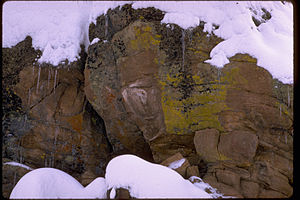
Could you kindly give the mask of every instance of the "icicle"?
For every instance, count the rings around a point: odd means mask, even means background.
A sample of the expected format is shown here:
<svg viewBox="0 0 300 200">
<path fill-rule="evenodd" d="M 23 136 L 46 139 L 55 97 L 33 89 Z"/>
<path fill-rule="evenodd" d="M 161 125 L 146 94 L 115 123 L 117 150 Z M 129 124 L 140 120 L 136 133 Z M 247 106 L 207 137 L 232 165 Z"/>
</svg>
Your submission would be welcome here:
<svg viewBox="0 0 300 200">
<path fill-rule="evenodd" d="M 55 71 L 54 84 L 54 95 L 55 93 L 56 84 L 57 72 L 57 68 Z"/>
<path fill-rule="evenodd" d="M 287 144 L 287 135 L 285 133 L 285 144 Z"/>
<path fill-rule="evenodd" d="M 58 129 L 60 128 L 56 127 L 55 129 L 54 138 L 54 145 L 56 146 L 57 141 Z"/>
<path fill-rule="evenodd" d="M 20 147 L 19 150 L 19 163 L 22 163 L 22 152 Z"/>
<path fill-rule="evenodd" d="M 51 79 L 50 67 L 48 70 L 48 78 L 47 85 L 47 89 L 49 89 L 50 77 Z"/>
<path fill-rule="evenodd" d="M 24 128 L 27 122 L 27 115 L 25 115 L 24 118 L 24 122 L 23 126 Z"/>
<path fill-rule="evenodd" d="M 185 32 L 183 28 L 182 30 L 182 36 L 181 40 L 182 44 L 182 68 L 184 71 L 184 62 L 185 58 L 184 60 L 185 50 Z"/>
<path fill-rule="evenodd" d="M 38 77 L 36 90 L 36 94 L 38 94 L 39 86 L 40 75 L 41 67 L 39 67 L 38 73 Z"/>
<path fill-rule="evenodd" d="M 105 40 L 108 40 L 108 16 L 106 13 L 105 18 Z"/>
<path fill-rule="evenodd" d="M 35 65 L 33 65 L 33 69 L 32 74 L 34 77 Z"/>
<path fill-rule="evenodd" d="M 288 91 L 288 109 L 290 106 L 290 99 L 289 88 Z"/>
<path fill-rule="evenodd" d="M 52 157 L 52 161 L 51 166 L 54 167 L 55 159 L 54 158 L 54 154 L 55 153 L 51 152 Z"/>
<path fill-rule="evenodd" d="M 51 157 L 50 155 L 48 166 L 51 167 L 53 167 L 51 165 L 52 161 Z"/>
<path fill-rule="evenodd" d="M 28 105 L 30 108 L 30 104 L 31 92 L 31 88 L 29 88 L 28 91 Z"/>
<path fill-rule="evenodd" d="M 220 84 L 220 68 L 217 68 L 217 79 Z"/>
<path fill-rule="evenodd" d="M 280 118 L 281 116 L 281 103 L 280 105 Z"/>
<path fill-rule="evenodd" d="M 14 179 L 13 186 L 17 185 L 16 184 L 16 176 L 17 172 L 15 171 L 14 175 Z"/>
</svg>

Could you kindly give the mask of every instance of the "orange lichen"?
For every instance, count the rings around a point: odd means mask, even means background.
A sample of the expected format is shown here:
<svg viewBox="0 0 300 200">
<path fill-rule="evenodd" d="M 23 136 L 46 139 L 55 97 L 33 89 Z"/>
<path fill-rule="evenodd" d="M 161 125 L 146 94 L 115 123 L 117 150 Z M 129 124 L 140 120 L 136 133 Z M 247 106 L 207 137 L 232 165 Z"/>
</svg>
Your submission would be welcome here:
<svg viewBox="0 0 300 200">
<path fill-rule="evenodd" d="M 80 133 L 81 133 L 83 126 L 82 128 L 83 124 L 83 113 L 80 113 L 80 114 L 72 116 L 67 119 L 67 122 L 71 125 L 72 129 Z"/>
</svg>

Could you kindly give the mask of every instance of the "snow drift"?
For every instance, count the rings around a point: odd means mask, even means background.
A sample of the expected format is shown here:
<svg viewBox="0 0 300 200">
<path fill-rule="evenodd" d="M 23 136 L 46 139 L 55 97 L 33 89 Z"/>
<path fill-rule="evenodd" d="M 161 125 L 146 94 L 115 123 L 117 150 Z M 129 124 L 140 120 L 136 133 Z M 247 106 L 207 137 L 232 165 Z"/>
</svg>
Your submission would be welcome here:
<svg viewBox="0 0 300 200">
<path fill-rule="evenodd" d="M 18 182 L 11 193 L 10 198 L 15 199 L 41 199 L 50 198 L 54 199 L 59 198 L 106 198 L 107 190 L 112 189 L 110 196 L 111 198 L 115 198 L 115 192 L 117 188 L 124 188 L 129 190 L 131 196 L 137 198 L 211 198 L 226 197 L 221 194 L 217 193 L 216 189 L 212 188 L 209 184 L 205 183 L 198 177 L 191 177 L 190 179 L 194 184 L 183 178 L 175 171 L 167 167 L 157 164 L 153 164 L 133 155 L 121 155 L 111 160 L 106 169 L 105 179 L 101 177 L 97 178 L 87 186 L 83 187 L 75 178 L 60 170 L 52 168 L 40 168 L 32 171 L 23 176 Z M 211 190 L 210 195 L 205 191 L 206 189 Z"/>
<path fill-rule="evenodd" d="M 68 198 L 106 198 L 106 186 L 105 179 L 100 177 L 91 182 L 88 186 L 84 187 L 75 179 L 71 176 L 64 172 L 60 170 L 52 168 L 39 168 L 28 173 L 23 176 L 16 185 L 13 190 L 10 196 L 11 199 L 45 199 Z"/>
<path fill-rule="evenodd" d="M 136 156 L 132 155 L 123 155 L 115 158 L 110 161 L 106 169 L 105 179 L 108 185 L 108 189 L 123 188 L 128 189 L 132 197 L 139 198 L 212 198 L 212 196 L 203 190 L 200 189 L 195 186 L 189 181 L 182 178 L 180 174 L 173 170 L 167 167 L 158 164 L 154 164 L 146 161 Z"/>
</svg>

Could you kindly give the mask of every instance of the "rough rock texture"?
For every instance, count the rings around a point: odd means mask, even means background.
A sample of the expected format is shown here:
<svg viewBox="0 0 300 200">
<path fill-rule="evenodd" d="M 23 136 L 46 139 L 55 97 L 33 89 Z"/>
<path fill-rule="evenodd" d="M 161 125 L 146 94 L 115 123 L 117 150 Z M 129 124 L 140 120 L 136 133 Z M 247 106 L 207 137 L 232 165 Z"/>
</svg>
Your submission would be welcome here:
<svg viewBox="0 0 300 200">
<path fill-rule="evenodd" d="M 9 198 L 10 194 L 10 193 L 13 188 L 22 177 L 27 173 L 32 171 L 22 167 L 9 165 L 4 163 L 13 161 L 11 160 L 6 158 L 2 158 L 2 196 L 5 198 Z"/>
<path fill-rule="evenodd" d="M 168 25 L 160 23 L 162 13 L 154 9 L 134 10 L 127 6 L 119 10 L 110 11 L 106 16 L 100 16 L 97 20 L 97 24 L 90 27 L 90 40 L 97 37 L 101 38 L 99 42 L 89 47 L 88 56 L 85 71 L 85 91 L 88 99 L 99 115 L 103 117 L 106 125 L 108 136 L 116 151 L 128 151 L 144 157 L 151 153 L 155 162 L 160 163 L 171 156 L 179 152 L 193 165 L 198 166 L 205 180 L 225 194 L 240 197 L 261 197 L 269 195 L 273 197 L 288 197 L 292 195 L 293 175 L 293 90 L 292 85 L 286 85 L 277 80 L 273 79 L 270 73 L 256 64 L 256 60 L 248 55 L 238 54 L 230 58 L 230 63 L 220 70 L 204 62 L 209 56 L 210 50 L 222 40 L 213 35 L 208 36 L 203 31 L 203 23 L 191 30 L 184 30 L 173 24 Z M 153 13 L 151 18 L 145 18 L 146 10 Z M 107 30 L 109 36 L 105 36 L 98 30 Z M 106 19 L 110 22 L 107 27 L 102 21 Z M 115 16 L 122 16 L 117 21 Z M 134 142 L 137 138 L 141 142 Z M 249 187 L 244 186 L 249 182 Z"/>
<path fill-rule="evenodd" d="M 83 71 L 84 61 L 80 60 L 77 62 L 60 66 L 56 68 L 49 65 L 38 66 L 34 61 L 35 56 L 39 54 L 31 48 L 31 38 L 27 36 L 26 40 L 9 49 L 2 49 L 3 55 L 3 90 L 7 91 L 2 105 L 4 113 L 2 124 L 3 139 L 2 156 L 17 162 L 29 165 L 34 168 L 47 167 L 54 167 L 62 170 L 68 173 L 77 179 L 84 185 L 86 185 L 99 176 L 103 176 L 106 165 L 110 158 L 110 154 L 112 150 L 106 136 L 105 127 L 103 121 L 86 100 L 83 88 Z M 6 170 L 3 175 L 12 182 L 14 178 L 10 172 Z M 4 195 L 10 194 L 13 185 L 10 185 L 5 188 Z"/>
<path fill-rule="evenodd" d="M 182 161 L 180 160 L 184 159 L 184 162 L 177 168 L 172 168 L 177 172 L 182 176 L 185 178 L 190 178 L 188 177 L 187 176 L 187 170 L 189 166 L 190 168 L 190 164 L 189 161 L 182 156 L 181 153 L 177 152 L 179 153 L 177 153 L 165 160 L 161 163 L 160 164 L 168 167 L 173 163 L 178 161 Z"/>
<path fill-rule="evenodd" d="M 191 30 L 182 30 L 179 26 L 172 24 L 161 24 L 164 13 L 153 8 L 133 10 L 129 4 L 120 9 L 108 10 L 107 14 L 98 17 L 95 24 L 90 25 L 89 36 L 91 41 L 95 38 L 100 38 L 99 42 L 89 46 L 87 56 L 81 53 L 81 61 L 62 65 L 57 68 L 47 65 L 39 67 L 34 61 L 41 53 L 32 49 L 31 38 L 28 37 L 13 48 L 3 50 L 2 108 L 4 114 L 2 119 L 3 145 L 2 156 L 35 167 L 52 166 L 66 171 L 85 185 L 98 176 L 102 176 L 108 160 L 117 154 L 132 153 L 150 161 L 160 163 L 176 153 L 180 153 L 194 169 L 198 168 L 201 178 L 226 195 L 251 198 L 264 197 L 290 197 L 293 192 L 293 85 L 283 84 L 272 77 L 270 73 L 256 64 L 256 60 L 248 55 L 238 54 L 230 58 L 230 63 L 220 69 L 203 62 L 210 58 L 210 51 L 222 40 L 214 35 L 207 35 L 203 30 L 203 22 L 197 27 Z M 6 170 L 7 180 L 13 181 L 14 177 Z M 9 194 L 12 186 L 5 188 L 5 194 Z"/>
<path fill-rule="evenodd" d="M 112 199 L 132 199 L 132 197 L 131 197 L 128 189 L 122 188 L 116 188 L 115 191 L 116 189 L 115 193 L 116 191 L 115 197 Z M 111 199 L 110 196 L 110 192 L 111 194 L 112 189 L 111 189 L 107 191 L 107 199 Z"/>
</svg>

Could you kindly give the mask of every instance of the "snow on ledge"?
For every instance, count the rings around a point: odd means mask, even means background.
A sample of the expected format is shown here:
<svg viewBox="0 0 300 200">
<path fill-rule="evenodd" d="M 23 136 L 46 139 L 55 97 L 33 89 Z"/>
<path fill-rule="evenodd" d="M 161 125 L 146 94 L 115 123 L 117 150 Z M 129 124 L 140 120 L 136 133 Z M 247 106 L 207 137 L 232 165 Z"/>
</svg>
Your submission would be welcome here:
<svg viewBox="0 0 300 200">
<path fill-rule="evenodd" d="M 176 169 L 182 166 L 182 165 L 185 161 L 185 158 L 182 158 L 182 159 L 175 161 L 171 163 L 170 163 L 168 167 L 172 169 Z"/>
<path fill-rule="evenodd" d="M 33 38 L 33 47 L 42 51 L 42 55 L 37 62 L 41 63 L 45 62 L 56 66 L 61 62 L 67 59 L 71 62 L 75 61 L 79 58 L 80 44 L 84 44 L 86 49 L 90 44 L 88 37 L 88 28 L 90 23 L 95 23 L 96 18 L 102 14 L 105 14 L 109 8 L 113 9 L 126 3 L 132 3 L 133 9 L 152 7 L 162 10 L 166 14 L 161 22 L 168 24 L 172 23 L 177 24 L 184 29 L 191 28 L 198 26 L 200 21 L 205 21 L 204 29 L 209 35 L 213 34 L 225 40 L 212 49 L 210 57 L 206 62 L 221 68 L 228 63 L 228 59 L 238 53 L 249 54 L 258 60 L 258 65 L 268 70 L 274 77 L 285 83 L 293 83 L 293 6 L 290 2 L 272 1 L 126 1 L 65 1 L 52 1 L 48 2 L 36 1 L 7 1 L 3 7 L 3 47 L 12 47 L 29 35 Z M 251 17 L 262 18 L 263 13 L 262 8 L 270 13 L 271 18 L 265 20 L 257 27 Z M 218 28 L 212 26 L 216 24 Z"/>
<path fill-rule="evenodd" d="M 13 162 L 8 162 L 4 163 L 4 165 L 8 165 L 21 167 L 26 169 L 29 170 L 34 170 L 32 168 L 26 165 L 16 162 L 12 161 Z"/>
</svg>

